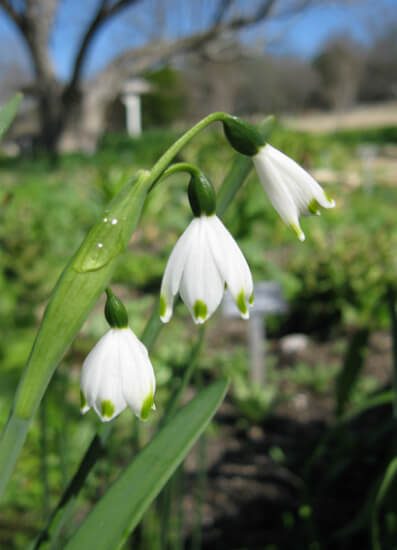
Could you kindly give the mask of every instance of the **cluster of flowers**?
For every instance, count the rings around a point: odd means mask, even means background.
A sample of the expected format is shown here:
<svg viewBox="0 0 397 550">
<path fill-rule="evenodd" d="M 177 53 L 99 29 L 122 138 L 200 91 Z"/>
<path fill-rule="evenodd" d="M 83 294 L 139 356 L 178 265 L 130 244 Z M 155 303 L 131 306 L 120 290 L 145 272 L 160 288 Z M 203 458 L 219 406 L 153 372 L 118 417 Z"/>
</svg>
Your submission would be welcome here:
<svg viewBox="0 0 397 550">
<path fill-rule="evenodd" d="M 188 308 L 196 324 L 204 323 L 218 307 L 222 299 L 225 288 L 229 289 L 240 312 L 242 318 L 247 319 L 254 300 L 252 276 L 248 264 L 234 239 L 215 213 L 216 207 L 215 193 L 211 184 L 198 169 L 194 168 L 191 173 L 188 194 L 194 218 L 177 242 L 169 258 L 162 280 L 160 298 L 160 318 L 166 324 L 172 317 L 174 300 L 178 292 Z M 81 379 L 81 410 L 85 414 L 92 406 L 102 421 L 109 421 L 122 412 L 128 405 L 139 418 L 146 419 L 154 407 L 155 377 L 147 350 L 128 326 L 128 317 L 122 302 L 108 289 L 105 316 L 111 328 L 99 341 L 89 354 L 83 365 Z M 295 232 L 302 242 L 305 238 L 299 222 L 300 215 L 319 214 L 319 207 L 332 208 L 335 202 L 330 200 L 316 181 L 292 159 L 263 141 L 254 128 L 232 116 L 225 128 L 225 133 L 231 145 L 240 153 L 251 156 L 261 182 L 272 204 L 282 218 Z"/>
</svg>

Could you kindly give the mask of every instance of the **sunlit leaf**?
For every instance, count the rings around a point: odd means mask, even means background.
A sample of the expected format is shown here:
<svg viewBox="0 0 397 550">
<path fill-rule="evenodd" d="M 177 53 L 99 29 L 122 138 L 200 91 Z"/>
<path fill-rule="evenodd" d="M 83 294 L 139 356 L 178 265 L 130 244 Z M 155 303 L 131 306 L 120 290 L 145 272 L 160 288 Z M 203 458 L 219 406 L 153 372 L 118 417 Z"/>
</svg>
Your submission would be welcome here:
<svg viewBox="0 0 397 550">
<path fill-rule="evenodd" d="M 178 412 L 139 454 L 120 476 L 90 513 L 82 525 L 66 546 L 66 550 L 79 550 L 83 548 L 94 548 L 98 550 L 114 550 L 120 547 L 139 522 L 147 508 L 161 490 L 207 425 L 221 403 L 227 390 L 228 381 L 220 380 L 204 390 Z"/>
</svg>

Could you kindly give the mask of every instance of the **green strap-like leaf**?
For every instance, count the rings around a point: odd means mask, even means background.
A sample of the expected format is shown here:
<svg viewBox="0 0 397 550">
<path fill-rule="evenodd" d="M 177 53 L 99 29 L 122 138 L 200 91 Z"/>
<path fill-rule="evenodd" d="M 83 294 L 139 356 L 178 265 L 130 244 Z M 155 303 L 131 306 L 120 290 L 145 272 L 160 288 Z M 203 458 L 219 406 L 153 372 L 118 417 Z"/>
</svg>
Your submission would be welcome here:
<svg viewBox="0 0 397 550">
<path fill-rule="evenodd" d="M 18 93 L 5 104 L 0 110 L 0 138 L 2 137 L 13 121 L 16 115 L 19 106 L 22 99 L 22 94 Z"/>
<path fill-rule="evenodd" d="M 343 365 L 338 375 L 336 382 L 336 411 L 338 418 L 344 413 L 345 408 L 349 401 L 363 367 L 368 347 L 368 343 L 370 331 L 367 326 L 356 331 L 351 338 L 345 356 Z"/>
<path fill-rule="evenodd" d="M 150 184 L 146 172 L 141 172 L 135 180 L 130 181 L 114 199 L 100 221 L 94 225 L 79 249 L 64 270 L 52 294 L 15 397 L 12 412 L 0 440 L 0 495 L 2 494 L 23 444 L 32 418 L 37 409 L 55 369 L 65 351 L 71 343 L 98 298 L 108 283 L 115 267 L 119 252 L 125 248 L 132 233 L 137 225 Z"/>
<path fill-rule="evenodd" d="M 80 550 L 84 548 L 95 548 L 95 550 L 114 550 L 120 547 L 139 522 L 147 508 L 161 490 L 207 425 L 223 400 L 228 384 L 224 379 L 216 382 L 196 396 L 193 400 L 180 410 L 175 416 L 139 454 L 104 495 L 66 546 L 66 550 Z"/>
<path fill-rule="evenodd" d="M 395 503 L 397 495 L 397 458 L 393 458 L 388 465 L 376 495 L 372 510 L 372 519 L 371 523 L 372 539 L 372 548 L 375 550 L 382 550 L 381 537 L 381 531 L 379 523 L 379 516 L 382 506 L 387 498 L 391 502 Z"/>
</svg>

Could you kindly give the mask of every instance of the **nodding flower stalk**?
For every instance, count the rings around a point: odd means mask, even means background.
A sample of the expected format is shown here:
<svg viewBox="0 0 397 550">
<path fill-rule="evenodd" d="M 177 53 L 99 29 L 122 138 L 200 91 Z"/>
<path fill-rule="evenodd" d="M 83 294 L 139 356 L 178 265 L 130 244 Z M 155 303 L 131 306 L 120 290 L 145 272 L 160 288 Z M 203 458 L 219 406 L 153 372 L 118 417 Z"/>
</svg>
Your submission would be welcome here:
<svg viewBox="0 0 397 550">
<path fill-rule="evenodd" d="M 83 364 L 81 376 L 81 410 L 84 414 L 92 407 L 103 422 L 109 421 L 120 414 L 127 406 L 141 419 L 145 420 L 149 416 L 150 409 L 154 409 L 155 378 L 153 368 L 146 347 L 135 335 L 128 325 L 128 314 L 121 300 L 109 289 L 106 289 L 107 297 L 105 308 L 105 316 L 110 326 L 110 330 L 102 337 L 88 355 Z"/>
<path fill-rule="evenodd" d="M 160 317 L 163 322 L 168 322 L 172 316 L 174 299 L 178 292 L 188 308 L 195 323 L 202 324 L 210 317 L 220 304 L 226 286 L 230 291 L 243 318 L 249 318 L 249 308 L 253 303 L 253 283 L 249 267 L 236 242 L 216 214 L 216 200 L 214 188 L 204 174 L 195 167 L 183 163 L 170 168 L 165 175 L 182 170 L 190 172 L 191 177 L 188 188 L 188 196 L 194 218 L 178 240 L 168 260 L 162 281 L 160 295 Z"/>
<path fill-rule="evenodd" d="M 299 220 L 299 215 L 320 214 L 319 207 L 330 208 L 335 207 L 335 202 L 326 195 L 324 191 L 314 178 L 294 161 L 286 155 L 269 144 L 255 127 L 236 117 L 226 117 L 223 123 L 225 135 L 234 149 L 240 153 L 251 157 L 260 180 L 273 206 L 285 223 L 291 227 L 302 242 L 305 238 Z"/>
<path fill-rule="evenodd" d="M 138 223 L 147 194 L 155 185 L 178 153 L 202 130 L 214 122 L 224 120 L 226 113 L 213 113 L 200 121 L 185 133 L 163 154 L 150 171 L 140 171 L 134 179 L 129 179 L 104 212 L 99 220 L 92 228 L 77 251 L 70 260 L 63 271 L 52 293 L 17 390 L 9 417 L 0 438 L 0 497 L 3 492 L 10 477 L 25 440 L 30 424 L 56 368 L 100 295 L 108 284 L 120 255 L 125 249 L 130 238 Z"/>
</svg>

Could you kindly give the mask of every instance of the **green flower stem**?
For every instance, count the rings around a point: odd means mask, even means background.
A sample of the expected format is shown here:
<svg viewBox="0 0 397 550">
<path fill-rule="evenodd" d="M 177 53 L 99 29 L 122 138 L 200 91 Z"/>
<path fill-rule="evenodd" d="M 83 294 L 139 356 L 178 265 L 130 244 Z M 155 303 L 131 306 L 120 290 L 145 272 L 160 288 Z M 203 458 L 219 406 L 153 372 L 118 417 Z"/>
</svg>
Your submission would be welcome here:
<svg viewBox="0 0 397 550">
<path fill-rule="evenodd" d="M 105 439 L 102 428 L 98 435 L 94 437 L 69 487 L 63 496 L 59 506 L 48 526 L 51 526 L 50 539 L 59 530 L 62 524 L 66 521 L 86 477 L 98 458 L 98 441 L 102 444 Z M 30 423 L 32 414 L 26 418 L 21 418 L 16 415 L 14 410 L 7 424 L 0 443 L 0 489 L 3 490 L 10 476 L 24 442 Z M 182 147 L 200 131 L 211 123 L 224 117 L 224 113 L 216 113 L 204 119 L 180 138 L 158 161 L 149 175 L 140 182 L 141 187 L 152 189 L 169 164 Z M 223 214 L 247 176 L 251 166 L 249 159 L 237 157 L 218 194 L 218 213 Z M 111 260 L 107 264 L 100 266 L 99 270 L 102 274 L 100 286 L 98 278 L 95 274 L 95 262 L 88 262 L 88 267 L 92 269 L 78 275 L 81 290 L 84 289 L 83 281 L 86 277 L 90 279 L 89 285 L 99 286 L 94 297 L 90 299 L 90 304 L 80 316 L 69 336 L 70 340 L 74 337 L 93 304 L 105 287 L 110 278 L 113 267 Z M 57 309 L 53 304 L 60 289 L 71 286 L 71 276 L 67 273 L 71 268 L 72 260 L 63 273 L 46 312 L 47 326 L 50 325 L 48 318 L 57 314 Z M 148 348 L 150 348 L 162 326 L 158 318 L 157 312 L 158 308 L 154 307 L 154 312 L 145 329 L 143 339 Z M 36 389 L 36 395 L 31 395 L 30 406 L 36 410 L 57 362 L 49 374 L 44 387 Z M 178 393 L 170 405 L 170 414 L 175 410 L 180 396 L 192 373 L 188 372 L 184 378 Z M 79 256 L 80 251 L 86 252 L 87 242 L 91 235 L 91 241 L 99 236 L 95 233 L 98 223 L 90 233 L 75 257 Z M 40 343 L 46 348 L 46 339 L 39 335 L 45 330 L 44 319 L 35 346 L 37 356 L 37 347 Z M 60 357 L 68 346 L 66 341 L 51 353 Z M 126 202 L 134 198 L 127 198 L 132 191 L 130 182 L 122 191 Z M 67 305 L 58 298 L 58 311 Z M 105 432 L 110 431 L 110 426 L 105 426 Z M 25 406 L 21 408 L 26 412 L 30 409 Z M 24 379 L 29 381 L 29 376 L 25 375 Z M 24 400 L 19 396 L 19 404 Z M 35 356 L 32 350 L 31 360 Z M 35 386 L 31 386 L 30 390 L 35 390 Z M 53 336 L 58 336 L 55 330 Z M 19 395 L 24 395 L 20 390 Z"/>
<path fill-rule="evenodd" d="M 128 536 L 141 520 L 143 515 L 165 485 L 209 423 L 223 401 L 229 383 L 225 380 L 218 380 L 196 396 L 175 415 L 133 459 L 90 512 L 85 520 L 64 546 L 65 550 L 79 550 L 83 549 L 112 550 L 124 547 Z"/>
<path fill-rule="evenodd" d="M 96 463 L 105 454 L 106 443 L 112 431 L 114 425 L 110 423 L 106 423 L 101 425 L 87 447 L 85 452 L 77 469 L 64 491 L 58 503 L 52 513 L 49 517 L 45 526 L 31 546 L 30 550 L 38 550 L 45 541 L 51 540 L 51 544 L 54 545 L 61 533 L 62 528 L 67 522 L 73 512 L 76 501 L 81 489 L 82 489 L 89 474 Z M 160 320 L 158 314 L 158 304 L 157 300 L 149 319 L 145 327 L 140 340 L 145 344 L 149 351 L 153 348 L 156 339 L 163 325 Z M 139 431 L 139 423 L 136 421 L 135 428 Z"/>
<path fill-rule="evenodd" d="M 205 325 L 199 326 L 198 337 L 192 349 L 182 378 L 177 388 L 169 400 L 160 423 L 159 429 L 168 422 L 175 414 L 179 406 L 180 400 L 192 377 L 195 371 L 201 351 L 203 346 L 205 334 Z"/>
<path fill-rule="evenodd" d="M 228 119 L 232 115 L 222 112 L 215 112 L 204 118 L 179 138 L 160 158 L 153 167 L 150 173 L 150 178 L 152 181 L 152 189 L 168 166 L 170 165 L 174 158 L 184 146 L 200 132 L 214 122 L 220 122 Z"/>
<path fill-rule="evenodd" d="M 65 268 L 52 294 L 17 391 L 9 419 L 3 432 L 0 442 L 0 496 L 3 494 L 25 440 L 29 425 L 38 407 L 56 367 L 78 332 L 89 313 L 111 278 L 118 256 L 125 248 L 139 220 L 147 194 L 182 148 L 202 130 L 215 121 L 225 120 L 226 113 L 213 113 L 203 119 L 178 139 L 159 159 L 150 172 L 141 171 L 135 179 L 127 183 L 113 200 L 105 213 L 104 218 L 94 225 L 79 249 Z"/>
<path fill-rule="evenodd" d="M 75 501 L 91 469 L 102 454 L 97 452 L 99 440 L 103 444 L 102 428 L 93 438 L 73 477 L 55 510 L 39 538 L 39 542 L 47 539 L 56 540 L 62 525 L 66 524 L 70 513 L 74 508 Z M 219 215 L 223 215 L 247 177 L 252 167 L 252 162 L 248 158 L 237 155 L 219 190 L 217 200 Z M 158 313 L 159 306 L 157 301 L 142 334 L 141 339 L 149 351 L 153 348 L 156 338 L 164 326 L 161 322 Z M 165 411 L 168 418 L 175 412 L 183 392 L 192 377 L 195 367 L 194 363 L 189 362 L 190 368 L 186 369 L 183 379 L 177 390 L 170 399 Z M 202 346 L 205 330 L 201 330 L 197 341 L 190 357 L 198 356 L 196 349 Z M 164 172 L 163 177 L 167 176 L 173 167 L 172 166 Z M 38 549 L 40 545 L 38 542 L 33 548 Z M 185 163 L 177 163 L 181 166 Z M 109 424 L 105 426 L 110 428 Z"/>
<path fill-rule="evenodd" d="M 162 175 L 160 179 L 164 179 L 175 174 L 175 173 L 184 172 L 192 175 L 193 176 L 200 176 L 201 172 L 198 167 L 190 163 L 183 162 L 173 164 L 166 169 Z"/>
<path fill-rule="evenodd" d="M 82 459 L 80 466 L 66 488 L 58 504 L 48 519 L 45 527 L 31 545 L 29 550 L 37 550 L 47 541 L 51 540 L 51 548 L 53 547 L 63 528 L 73 513 L 74 506 L 80 491 L 83 486 L 88 475 L 92 468 L 100 457 L 105 453 L 106 443 L 111 433 L 113 426 L 108 423 L 102 425 L 88 447 Z"/>
</svg>

